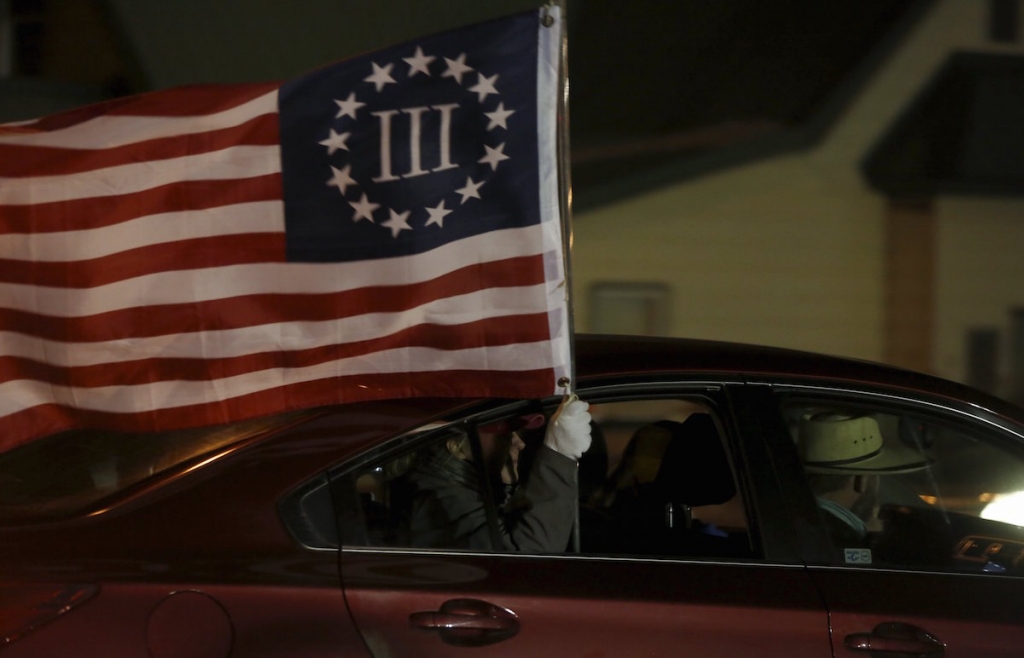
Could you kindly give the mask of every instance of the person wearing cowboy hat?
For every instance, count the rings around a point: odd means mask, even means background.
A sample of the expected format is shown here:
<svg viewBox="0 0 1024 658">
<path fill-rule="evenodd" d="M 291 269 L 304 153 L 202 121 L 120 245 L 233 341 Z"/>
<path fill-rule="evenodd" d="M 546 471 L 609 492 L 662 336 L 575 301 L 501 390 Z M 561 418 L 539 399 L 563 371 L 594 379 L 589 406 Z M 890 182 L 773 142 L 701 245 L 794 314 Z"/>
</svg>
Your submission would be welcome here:
<svg viewBox="0 0 1024 658">
<path fill-rule="evenodd" d="M 870 531 L 880 530 L 878 493 L 880 476 L 918 471 L 928 467 L 932 461 L 895 440 L 884 441 L 878 422 L 870 416 L 830 412 L 803 415 L 799 427 L 798 450 L 819 508 L 827 514 L 830 525 L 843 540 L 862 541 Z"/>
</svg>

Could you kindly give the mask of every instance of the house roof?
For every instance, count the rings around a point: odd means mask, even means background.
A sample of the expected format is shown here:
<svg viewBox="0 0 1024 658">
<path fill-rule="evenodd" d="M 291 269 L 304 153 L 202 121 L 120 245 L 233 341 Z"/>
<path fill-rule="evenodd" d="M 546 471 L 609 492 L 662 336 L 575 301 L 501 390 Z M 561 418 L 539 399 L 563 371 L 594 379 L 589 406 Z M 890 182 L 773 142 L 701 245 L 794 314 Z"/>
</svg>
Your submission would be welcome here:
<svg viewBox="0 0 1024 658">
<path fill-rule="evenodd" d="M 909 28 L 934 4 L 937 0 L 858 0 L 847 2 L 692 0 L 685 2 L 568 0 L 571 153 L 575 208 L 584 209 L 743 162 L 813 145 Z M 540 6 L 542 0 L 447 0 L 443 2 L 399 2 L 308 0 L 298 3 L 255 0 L 240 4 L 223 0 L 177 0 L 173 12 L 160 0 L 93 0 L 120 39 L 117 48 L 133 84 L 120 84 L 119 94 L 187 84 L 278 80 L 296 76 L 336 60 L 426 34 Z M 107 33 L 77 39 L 78 46 L 107 42 Z M 88 49 L 64 61 L 90 57 Z"/>
<path fill-rule="evenodd" d="M 812 3 L 795 1 L 763 3 L 713 2 L 659 3 L 600 5 L 585 2 L 570 18 L 570 54 L 572 167 L 576 206 L 586 208 L 755 159 L 813 146 L 891 52 L 935 3 L 931 0 L 869 0 L 849 3 Z"/>
<path fill-rule="evenodd" d="M 1005 53 L 952 53 L 941 69 L 866 157 L 862 169 L 872 186 L 890 196 L 900 198 L 918 198 L 944 194 L 1023 195 L 1024 191 L 1024 97 L 1024 57 Z"/>
</svg>

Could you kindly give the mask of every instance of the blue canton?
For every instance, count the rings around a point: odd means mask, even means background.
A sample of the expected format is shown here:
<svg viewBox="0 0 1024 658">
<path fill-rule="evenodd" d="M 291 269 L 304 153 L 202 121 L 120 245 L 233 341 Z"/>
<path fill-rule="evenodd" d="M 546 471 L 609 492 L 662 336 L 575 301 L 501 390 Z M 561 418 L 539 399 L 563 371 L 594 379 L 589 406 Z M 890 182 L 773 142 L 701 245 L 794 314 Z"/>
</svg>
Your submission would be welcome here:
<svg viewBox="0 0 1024 658">
<path fill-rule="evenodd" d="M 452 241 L 500 229 L 526 226 L 540 222 L 537 133 L 537 12 L 532 12 L 430 37 L 358 57 L 283 84 L 279 98 L 281 151 L 288 261 L 335 262 L 393 257 L 425 252 Z"/>
</svg>

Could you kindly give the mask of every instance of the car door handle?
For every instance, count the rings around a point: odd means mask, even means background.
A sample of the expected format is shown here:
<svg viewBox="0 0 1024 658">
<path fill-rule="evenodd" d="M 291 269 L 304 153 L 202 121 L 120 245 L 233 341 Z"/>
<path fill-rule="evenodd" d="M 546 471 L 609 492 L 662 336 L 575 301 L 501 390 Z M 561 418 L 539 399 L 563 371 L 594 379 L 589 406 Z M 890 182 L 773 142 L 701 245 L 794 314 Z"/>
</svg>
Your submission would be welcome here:
<svg viewBox="0 0 1024 658">
<path fill-rule="evenodd" d="M 437 611 L 421 611 L 412 613 L 408 619 L 411 627 L 438 632 L 443 642 L 456 646 L 481 646 L 505 640 L 517 634 L 520 626 L 518 618 L 512 611 L 485 601 L 474 599 L 453 599 L 445 602 Z"/>
<path fill-rule="evenodd" d="M 886 622 L 876 626 L 871 633 L 856 633 L 845 636 L 844 645 L 848 650 L 860 652 L 869 652 L 872 656 L 896 658 L 896 656 L 902 657 L 940 658 L 944 653 L 945 645 L 937 637 L 918 627 L 900 622 Z"/>
</svg>

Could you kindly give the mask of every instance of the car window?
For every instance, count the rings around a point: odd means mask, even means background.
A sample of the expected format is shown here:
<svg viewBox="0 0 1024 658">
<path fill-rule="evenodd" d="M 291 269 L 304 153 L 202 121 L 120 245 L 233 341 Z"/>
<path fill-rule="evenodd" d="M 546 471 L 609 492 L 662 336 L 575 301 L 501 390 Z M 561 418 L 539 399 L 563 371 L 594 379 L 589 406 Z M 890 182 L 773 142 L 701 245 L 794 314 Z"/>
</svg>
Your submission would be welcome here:
<svg viewBox="0 0 1024 658">
<path fill-rule="evenodd" d="M 836 551 L 835 559 L 838 564 L 976 573 L 1022 574 L 1024 567 L 1024 455 L 1011 437 L 1003 437 L 990 427 L 919 410 L 882 407 L 853 400 L 837 400 L 785 398 L 781 406 L 803 464 L 806 480 Z"/>
<path fill-rule="evenodd" d="M 680 557 L 754 557 L 746 514 L 733 463 L 724 441 L 721 423 L 709 403 L 697 397 L 593 404 L 591 411 L 597 425 L 593 447 L 580 463 L 580 538 L 582 552 L 599 554 Z M 601 480 L 593 479 L 597 469 L 588 469 L 587 459 L 598 460 L 604 451 L 608 471 Z"/>
<path fill-rule="evenodd" d="M 471 425 L 428 426 L 403 439 L 403 443 L 337 476 L 335 490 L 342 516 L 340 523 L 342 542 L 354 546 L 575 553 L 577 544 L 573 534 L 563 533 L 561 508 L 545 507 L 527 492 L 541 480 L 559 477 L 557 471 L 544 470 L 549 455 L 540 455 L 546 424 L 545 414 L 516 414 Z M 570 524 L 578 528 L 578 549 L 583 553 L 605 555 L 754 557 L 745 509 L 733 465 L 722 438 L 721 425 L 706 400 L 677 398 L 592 404 L 592 447 L 569 473 L 579 484 L 570 502 Z M 502 477 L 508 471 L 507 442 L 500 430 L 511 428 L 522 442 L 514 478 Z M 549 481 L 548 498 L 558 491 Z M 548 526 L 534 533 L 533 525 Z"/>
</svg>

